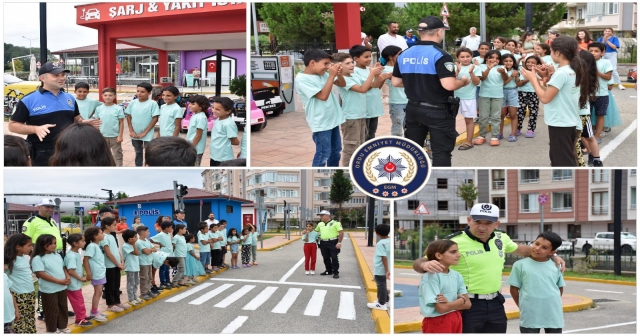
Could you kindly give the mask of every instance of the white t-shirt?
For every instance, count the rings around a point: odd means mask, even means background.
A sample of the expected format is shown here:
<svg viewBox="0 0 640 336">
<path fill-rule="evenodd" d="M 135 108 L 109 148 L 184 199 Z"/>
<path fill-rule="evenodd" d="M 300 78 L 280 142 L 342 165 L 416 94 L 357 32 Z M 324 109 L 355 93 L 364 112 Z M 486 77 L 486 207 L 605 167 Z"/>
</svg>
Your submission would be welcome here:
<svg viewBox="0 0 640 336">
<path fill-rule="evenodd" d="M 393 37 L 387 33 L 380 36 L 377 42 L 379 53 L 383 51 L 386 46 L 392 45 L 397 46 L 404 50 L 408 48 L 406 41 L 403 36 L 397 34 Z"/>
<path fill-rule="evenodd" d="M 471 35 L 464 37 L 461 43 L 461 46 L 469 48 L 472 51 L 477 51 L 481 42 L 481 38 L 478 34 L 474 37 L 473 38 Z"/>
<path fill-rule="evenodd" d="M 208 219 L 204 221 L 209 225 L 214 224 L 218 224 L 219 222 L 219 221 L 215 219 L 213 220 Z"/>
<path fill-rule="evenodd" d="M 361 32 L 361 39 L 365 39 L 367 36 L 367 34 L 363 32 Z M 366 46 L 365 42 L 363 40 L 361 44 L 362 46 Z"/>
</svg>

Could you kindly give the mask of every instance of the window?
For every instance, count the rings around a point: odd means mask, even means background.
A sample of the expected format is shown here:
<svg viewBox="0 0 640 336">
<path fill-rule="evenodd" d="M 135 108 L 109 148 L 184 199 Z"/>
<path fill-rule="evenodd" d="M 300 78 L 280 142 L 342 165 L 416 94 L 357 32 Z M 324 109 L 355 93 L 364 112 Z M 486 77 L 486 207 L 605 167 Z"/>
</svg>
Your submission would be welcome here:
<svg viewBox="0 0 640 336">
<path fill-rule="evenodd" d="M 611 2 L 609 3 L 605 3 L 605 15 L 614 15 L 618 14 L 618 3 L 616 2 Z"/>
<path fill-rule="evenodd" d="M 518 226 L 516 225 L 507 225 L 507 235 L 512 239 L 518 239 Z"/>
<path fill-rule="evenodd" d="M 520 213 L 537 213 L 539 212 L 538 203 L 538 198 L 539 194 L 537 193 L 533 193 L 535 194 L 521 194 L 520 203 Z"/>
<path fill-rule="evenodd" d="M 581 238 L 581 225 L 568 224 L 568 239 L 572 239 Z"/>
<path fill-rule="evenodd" d="M 277 173 L 273 172 L 267 172 L 262 174 L 262 178 L 263 178 L 262 182 L 275 182 L 277 179 Z"/>
<path fill-rule="evenodd" d="M 634 169 L 631 169 L 630 172 L 630 176 L 636 176 L 637 172 L 636 171 L 638 170 Z"/>
<path fill-rule="evenodd" d="M 350 204 L 365 204 L 365 198 L 363 197 L 353 197 L 347 202 Z"/>
<path fill-rule="evenodd" d="M 584 13 L 583 9 L 577 9 L 577 19 L 584 19 Z"/>
<path fill-rule="evenodd" d="M 321 211 L 321 207 L 314 207 L 314 213 L 316 214 L 320 212 Z"/>
<path fill-rule="evenodd" d="M 447 189 L 448 185 L 448 183 L 447 179 L 442 178 L 438 178 L 437 181 L 437 188 L 440 189 Z"/>
<path fill-rule="evenodd" d="M 543 227 L 543 231 L 546 232 L 550 232 L 554 231 L 552 229 L 552 225 L 550 224 L 544 224 Z"/>
<path fill-rule="evenodd" d="M 226 208 L 226 213 L 231 214 L 233 213 L 233 206 L 229 205 L 227 205 Z"/>
<path fill-rule="evenodd" d="M 492 170 L 492 187 L 494 190 L 505 189 L 505 171 L 503 170 Z"/>
<path fill-rule="evenodd" d="M 609 182 L 609 170 L 599 169 L 596 169 L 592 170 L 592 182 L 595 183 L 605 183 Z"/>
<path fill-rule="evenodd" d="M 474 182 L 474 180 L 472 179 L 466 179 L 465 182 L 465 184 L 473 184 Z"/>
<path fill-rule="evenodd" d="M 264 182 L 262 178 L 262 175 L 260 174 L 255 174 L 257 175 L 253 175 L 254 180 L 255 184 L 259 184 L 263 182 Z"/>
<path fill-rule="evenodd" d="M 506 202 L 505 197 L 493 197 L 491 203 L 495 205 L 500 209 L 499 212 L 499 217 L 500 217 L 504 218 L 506 215 Z"/>
<path fill-rule="evenodd" d="M 447 211 L 448 209 L 448 201 L 438 201 L 438 210 Z"/>
<path fill-rule="evenodd" d="M 636 209 L 636 187 L 631 187 L 630 194 L 630 209 Z"/>
<path fill-rule="evenodd" d="M 521 170 L 520 181 L 520 183 L 524 184 L 533 183 L 539 183 L 539 170 Z"/>
<path fill-rule="evenodd" d="M 326 169 L 319 169 L 315 171 L 318 173 L 328 173 L 332 170 Z"/>
<path fill-rule="evenodd" d="M 298 175 L 294 174 L 278 174 L 278 181 L 281 182 L 294 183 L 298 182 Z"/>
<path fill-rule="evenodd" d="M 592 195 L 592 215 L 608 215 L 608 206 L 609 202 L 608 197 L 608 192 L 593 192 Z"/>
<path fill-rule="evenodd" d="M 221 194 L 227 194 L 227 189 L 226 187 L 222 187 L 221 190 Z"/>
<path fill-rule="evenodd" d="M 265 196 L 270 199 L 274 199 L 277 197 L 278 189 L 276 188 L 265 188 Z"/>
<path fill-rule="evenodd" d="M 417 200 L 408 200 L 408 210 L 415 210 L 417 209 L 419 205 L 419 201 Z"/>
<path fill-rule="evenodd" d="M 554 170 L 553 171 L 553 175 L 552 180 L 555 181 L 567 181 L 572 180 L 572 175 L 573 171 L 569 169 L 565 169 L 559 170 L 561 169 L 556 169 Z"/>
<path fill-rule="evenodd" d="M 551 212 L 568 212 L 572 211 L 572 192 L 552 192 L 552 207 Z"/>
<path fill-rule="evenodd" d="M 331 185 L 331 180 L 330 178 L 326 178 L 326 179 L 317 180 L 319 181 L 319 186 L 326 187 L 332 186 Z"/>
<path fill-rule="evenodd" d="M 298 190 L 297 190 L 278 189 L 277 190 L 277 197 L 291 198 L 295 198 L 298 197 Z"/>
<path fill-rule="evenodd" d="M 320 193 L 314 193 L 314 200 L 318 201 L 319 199 L 320 201 Z"/>
</svg>

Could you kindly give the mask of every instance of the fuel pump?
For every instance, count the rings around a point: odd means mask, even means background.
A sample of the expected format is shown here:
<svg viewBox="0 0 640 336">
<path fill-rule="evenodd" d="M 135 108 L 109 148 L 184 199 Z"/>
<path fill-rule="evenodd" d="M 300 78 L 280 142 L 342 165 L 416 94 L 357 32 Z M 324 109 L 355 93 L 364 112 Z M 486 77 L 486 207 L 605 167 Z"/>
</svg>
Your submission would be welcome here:
<svg viewBox="0 0 640 336">
<path fill-rule="evenodd" d="M 291 112 L 295 111 L 294 86 L 294 60 L 292 55 L 279 55 L 275 56 L 251 56 L 251 88 L 254 100 L 258 108 L 262 109 L 265 114 L 277 116 L 284 112 Z"/>
</svg>

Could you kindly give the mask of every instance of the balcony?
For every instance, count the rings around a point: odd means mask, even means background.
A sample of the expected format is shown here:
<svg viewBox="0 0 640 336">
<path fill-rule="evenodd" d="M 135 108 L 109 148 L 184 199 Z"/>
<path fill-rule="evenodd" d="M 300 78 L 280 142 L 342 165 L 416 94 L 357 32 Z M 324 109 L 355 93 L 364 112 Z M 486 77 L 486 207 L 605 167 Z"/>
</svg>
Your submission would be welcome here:
<svg viewBox="0 0 640 336">
<path fill-rule="evenodd" d="M 492 188 L 495 190 L 505 189 L 505 181 L 503 180 L 494 180 L 492 184 Z"/>
<path fill-rule="evenodd" d="M 520 209 L 520 213 L 539 213 L 539 209 L 537 208 L 535 209 Z"/>
<path fill-rule="evenodd" d="M 504 209 L 500 209 L 499 212 L 499 217 L 501 218 L 505 218 L 506 216 L 506 210 Z"/>
<path fill-rule="evenodd" d="M 530 184 L 539 183 L 539 178 L 531 178 L 529 179 L 521 179 L 520 182 L 522 184 Z"/>
<path fill-rule="evenodd" d="M 572 207 L 552 207 L 551 212 L 571 212 L 573 211 Z"/>
<path fill-rule="evenodd" d="M 609 211 L 608 206 L 593 206 L 592 209 L 592 215 L 608 215 L 609 213 Z"/>
</svg>

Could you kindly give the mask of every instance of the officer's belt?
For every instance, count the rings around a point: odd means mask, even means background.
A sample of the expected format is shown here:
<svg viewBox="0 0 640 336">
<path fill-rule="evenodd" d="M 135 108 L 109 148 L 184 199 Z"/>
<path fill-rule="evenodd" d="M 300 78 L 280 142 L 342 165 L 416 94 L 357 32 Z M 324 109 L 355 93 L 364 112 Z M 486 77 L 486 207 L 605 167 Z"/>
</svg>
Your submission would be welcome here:
<svg viewBox="0 0 640 336">
<path fill-rule="evenodd" d="M 443 109 L 448 109 L 448 106 L 445 104 L 432 104 L 427 102 L 423 102 L 409 101 L 408 103 L 412 105 L 419 106 L 434 108 Z"/>
<path fill-rule="evenodd" d="M 475 299 L 492 300 L 499 296 L 499 292 L 494 292 L 496 293 L 486 294 L 476 294 L 468 293 L 469 298 L 471 299 Z"/>
<path fill-rule="evenodd" d="M 334 237 L 336 238 L 325 239 L 321 239 L 321 241 L 330 241 L 338 239 L 338 237 Z"/>
</svg>

